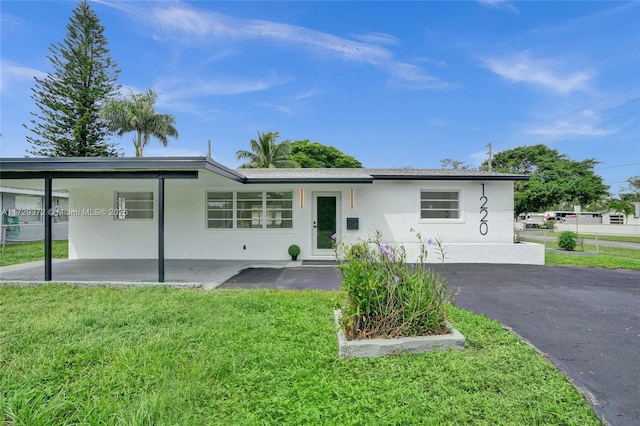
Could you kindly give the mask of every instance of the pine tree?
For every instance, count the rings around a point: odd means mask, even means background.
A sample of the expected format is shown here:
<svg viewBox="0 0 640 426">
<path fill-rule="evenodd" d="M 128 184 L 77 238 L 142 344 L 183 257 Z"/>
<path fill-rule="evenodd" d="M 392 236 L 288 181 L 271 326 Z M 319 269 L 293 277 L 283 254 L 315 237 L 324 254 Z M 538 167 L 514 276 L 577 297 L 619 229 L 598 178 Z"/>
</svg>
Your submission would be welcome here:
<svg viewBox="0 0 640 426">
<path fill-rule="evenodd" d="M 100 25 L 99 19 L 86 0 L 82 0 L 74 9 L 67 27 L 67 33 L 63 43 L 51 44 L 49 58 L 55 70 L 42 79 L 36 77 L 32 97 L 40 111 L 32 113 L 31 126 L 23 125 L 35 135 L 27 137 L 27 141 L 32 144 L 32 149 L 26 151 L 34 156 L 55 157 L 84 157 L 117 156 L 118 152 L 115 146 L 104 141 L 109 132 L 107 125 L 100 117 L 102 106 L 115 96 L 120 87 L 116 82 L 119 71 L 110 56 L 107 40 L 103 33 L 104 27 Z"/>
</svg>

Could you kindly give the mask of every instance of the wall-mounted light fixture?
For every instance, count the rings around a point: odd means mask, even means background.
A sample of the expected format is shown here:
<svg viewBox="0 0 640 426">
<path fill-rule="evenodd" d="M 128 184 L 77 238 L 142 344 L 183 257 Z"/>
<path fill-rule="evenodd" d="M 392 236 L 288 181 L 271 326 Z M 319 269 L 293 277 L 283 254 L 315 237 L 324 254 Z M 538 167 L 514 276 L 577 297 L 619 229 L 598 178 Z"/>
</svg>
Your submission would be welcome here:
<svg viewBox="0 0 640 426">
<path fill-rule="evenodd" d="M 304 208 L 304 189 L 302 188 L 300 188 L 299 191 L 300 207 L 301 209 Z"/>
<path fill-rule="evenodd" d="M 350 208 L 354 209 L 355 192 L 354 188 L 350 188 L 349 194 L 350 204 Z"/>
</svg>

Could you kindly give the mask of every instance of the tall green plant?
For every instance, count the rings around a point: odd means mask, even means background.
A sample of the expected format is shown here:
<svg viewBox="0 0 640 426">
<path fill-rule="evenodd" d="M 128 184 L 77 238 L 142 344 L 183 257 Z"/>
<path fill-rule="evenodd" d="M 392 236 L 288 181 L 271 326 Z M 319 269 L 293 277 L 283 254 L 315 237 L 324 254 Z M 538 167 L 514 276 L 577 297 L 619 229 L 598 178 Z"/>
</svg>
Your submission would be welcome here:
<svg viewBox="0 0 640 426">
<path fill-rule="evenodd" d="M 112 98 L 120 87 L 116 84 L 119 71 L 111 58 L 103 28 L 98 18 L 87 2 L 83 0 L 74 9 L 67 28 L 67 33 L 63 42 L 51 46 L 49 59 L 53 66 L 53 71 L 42 78 L 35 77 L 36 84 L 32 89 L 32 98 L 40 112 L 32 112 L 33 119 L 24 127 L 32 132 L 26 139 L 33 147 L 26 152 L 36 156 L 53 157 L 80 157 L 117 156 L 118 152 L 114 145 L 104 142 L 109 132 L 106 124 L 100 117 L 100 111 L 105 102 Z"/>
<path fill-rule="evenodd" d="M 297 162 L 290 160 L 291 146 L 290 141 L 284 141 L 278 144 L 276 141 L 280 136 L 279 132 L 258 132 L 258 140 L 250 140 L 250 145 L 251 151 L 243 150 L 237 150 L 236 155 L 238 160 L 243 159 L 248 159 L 249 161 L 240 165 L 241 168 L 274 168 L 297 167 Z"/>
<path fill-rule="evenodd" d="M 341 322 L 349 339 L 447 334 L 448 330 L 445 306 L 448 301 L 446 278 L 432 270 L 425 264 L 428 247 L 433 244 L 432 240 L 424 241 L 420 233 L 416 234 L 419 246 L 418 263 L 412 264 L 407 262 L 407 253 L 404 246 L 395 247 L 383 242 L 381 233 L 377 230 L 372 238 L 351 244 L 341 242 L 334 245 L 336 255 L 342 275 L 342 285 L 343 297 L 340 302 L 342 313 Z M 437 240 L 435 246 L 443 253 L 442 245 Z"/>
<path fill-rule="evenodd" d="M 175 126 L 175 118 L 169 114 L 160 114 L 156 112 L 154 106 L 158 98 L 158 94 L 152 88 L 143 93 L 135 94 L 131 91 L 128 98 L 113 100 L 106 104 L 102 114 L 109 126 L 110 130 L 116 132 L 119 137 L 131 132 L 137 133 L 133 140 L 136 157 L 142 157 L 144 149 L 147 145 L 151 137 L 158 139 L 166 148 L 169 137 L 178 138 L 179 134 Z"/>
</svg>

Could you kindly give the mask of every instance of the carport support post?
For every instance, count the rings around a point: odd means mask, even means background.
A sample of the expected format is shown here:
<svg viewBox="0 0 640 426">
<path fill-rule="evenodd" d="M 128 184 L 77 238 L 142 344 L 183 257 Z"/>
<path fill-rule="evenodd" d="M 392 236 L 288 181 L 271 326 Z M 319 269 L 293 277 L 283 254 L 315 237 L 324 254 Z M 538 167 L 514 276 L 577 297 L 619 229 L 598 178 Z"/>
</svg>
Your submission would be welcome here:
<svg viewBox="0 0 640 426">
<path fill-rule="evenodd" d="M 45 281 L 52 281 L 52 212 L 53 214 L 52 205 L 52 178 L 48 177 L 45 178 L 44 205 L 44 248 L 45 260 L 44 264 L 45 268 Z"/>
<path fill-rule="evenodd" d="M 165 270 L 164 247 L 164 184 L 164 177 L 159 177 L 158 180 L 158 282 L 165 282 Z"/>
</svg>

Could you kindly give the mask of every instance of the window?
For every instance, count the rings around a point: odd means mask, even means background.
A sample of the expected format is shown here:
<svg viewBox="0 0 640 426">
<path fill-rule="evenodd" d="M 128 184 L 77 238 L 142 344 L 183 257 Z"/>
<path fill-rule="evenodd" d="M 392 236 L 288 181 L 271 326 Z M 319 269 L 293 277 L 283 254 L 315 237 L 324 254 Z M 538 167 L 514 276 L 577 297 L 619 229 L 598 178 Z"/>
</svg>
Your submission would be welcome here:
<svg viewBox="0 0 640 426">
<path fill-rule="evenodd" d="M 68 198 L 57 197 L 54 202 L 56 208 L 58 212 L 58 214 L 54 219 L 59 222 L 68 222 L 69 201 Z"/>
<path fill-rule="evenodd" d="M 154 207 L 153 192 L 117 192 L 116 195 L 115 210 L 116 210 L 114 218 L 118 220 L 153 219 Z"/>
<path fill-rule="evenodd" d="M 292 220 L 293 214 L 292 203 L 292 192 L 266 192 L 266 228 L 292 228 Z"/>
<path fill-rule="evenodd" d="M 456 219 L 460 218 L 459 203 L 459 191 L 421 191 L 421 210 L 420 208 L 421 219 Z"/>
<path fill-rule="evenodd" d="M 207 192 L 206 199 L 206 229 L 293 229 L 293 195 L 292 191 L 274 192 Z"/>
<path fill-rule="evenodd" d="M 236 205 L 237 219 L 237 228 L 263 228 L 263 192 L 238 192 L 237 195 Z"/>
<path fill-rule="evenodd" d="M 624 215 L 619 215 L 611 214 L 610 217 L 610 224 L 624 224 Z"/>
<path fill-rule="evenodd" d="M 233 192 L 207 192 L 207 228 L 212 229 L 218 229 L 233 228 Z"/>
<path fill-rule="evenodd" d="M 38 196 L 20 195 L 15 195 L 15 205 L 18 215 L 18 219 L 20 223 L 42 223 L 43 197 Z"/>
</svg>

